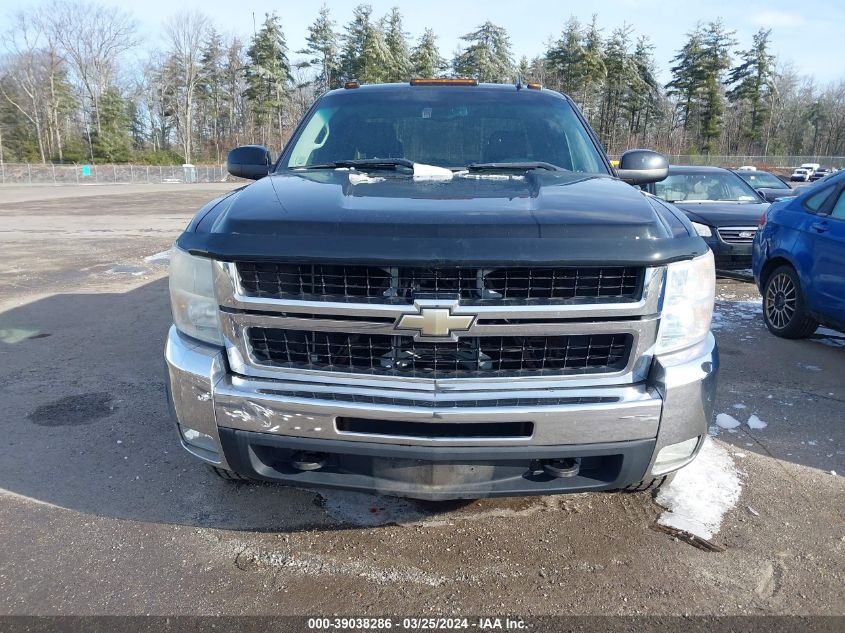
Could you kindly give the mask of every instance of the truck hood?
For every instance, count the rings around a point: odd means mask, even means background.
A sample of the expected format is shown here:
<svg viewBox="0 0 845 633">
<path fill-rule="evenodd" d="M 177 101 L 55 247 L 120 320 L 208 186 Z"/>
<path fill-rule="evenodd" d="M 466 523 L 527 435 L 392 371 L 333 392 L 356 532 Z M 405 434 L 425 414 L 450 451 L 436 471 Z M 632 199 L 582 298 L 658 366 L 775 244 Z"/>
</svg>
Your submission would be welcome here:
<svg viewBox="0 0 845 633">
<path fill-rule="evenodd" d="M 574 173 L 530 172 L 522 177 L 481 174 L 457 175 L 450 180 L 416 180 L 403 173 L 376 171 L 323 170 L 302 172 L 287 172 L 266 177 L 221 201 L 180 238 L 179 245 L 195 253 L 226 260 L 251 259 L 281 259 L 292 261 L 463 263 L 538 263 L 583 262 L 656 263 L 686 258 L 706 251 L 706 246 L 671 209 L 621 181 L 608 177 Z"/>
<path fill-rule="evenodd" d="M 675 205 L 686 213 L 688 218 L 692 221 L 716 227 L 739 226 L 757 226 L 764 211 L 769 208 L 769 203 L 733 203 L 729 202 L 721 203 L 717 202 L 693 203 L 676 202 Z"/>
</svg>

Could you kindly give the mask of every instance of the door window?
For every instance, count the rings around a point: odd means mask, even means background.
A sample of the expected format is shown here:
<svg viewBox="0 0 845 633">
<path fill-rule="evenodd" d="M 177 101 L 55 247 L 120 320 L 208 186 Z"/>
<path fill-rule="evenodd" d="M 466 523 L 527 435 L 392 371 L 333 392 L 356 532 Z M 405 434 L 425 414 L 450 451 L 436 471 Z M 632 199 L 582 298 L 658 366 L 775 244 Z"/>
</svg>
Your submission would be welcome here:
<svg viewBox="0 0 845 633">
<path fill-rule="evenodd" d="M 822 206 L 828 198 L 833 190 L 832 186 L 825 189 L 809 197 L 804 204 L 807 209 L 813 212 L 817 212 Z"/>
<path fill-rule="evenodd" d="M 839 197 L 832 209 L 830 216 L 834 218 L 845 220 L 845 190 L 839 196 Z"/>
</svg>

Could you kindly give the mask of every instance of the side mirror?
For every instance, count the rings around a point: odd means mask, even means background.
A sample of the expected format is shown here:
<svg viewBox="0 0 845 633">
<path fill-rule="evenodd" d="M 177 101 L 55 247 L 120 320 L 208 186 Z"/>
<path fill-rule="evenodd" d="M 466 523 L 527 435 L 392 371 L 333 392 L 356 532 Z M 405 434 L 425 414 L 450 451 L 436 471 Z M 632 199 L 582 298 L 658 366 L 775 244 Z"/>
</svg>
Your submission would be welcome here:
<svg viewBox="0 0 845 633">
<path fill-rule="evenodd" d="M 668 176 L 668 160 L 661 154 L 650 150 L 636 149 L 627 151 L 620 157 L 619 166 L 616 170 L 617 176 L 622 180 L 632 185 L 647 184 L 662 181 Z"/>
<path fill-rule="evenodd" d="M 227 170 L 233 176 L 255 180 L 262 178 L 267 176 L 273 163 L 271 154 L 266 147 L 259 145 L 244 145 L 236 148 L 230 151 L 227 157 Z"/>
</svg>

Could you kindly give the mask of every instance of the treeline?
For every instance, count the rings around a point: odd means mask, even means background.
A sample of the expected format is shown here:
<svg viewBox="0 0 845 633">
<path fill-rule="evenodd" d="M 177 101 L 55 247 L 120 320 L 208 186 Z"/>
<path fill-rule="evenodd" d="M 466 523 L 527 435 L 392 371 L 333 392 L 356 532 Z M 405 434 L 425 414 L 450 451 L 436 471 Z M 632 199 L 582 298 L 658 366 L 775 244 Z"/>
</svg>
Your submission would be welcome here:
<svg viewBox="0 0 845 633">
<path fill-rule="evenodd" d="M 280 17 L 268 13 L 251 38 L 224 34 L 202 12 L 180 12 L 163 22 L 160 44 L 141 42 L 136 21 L 125 11 L 76 0 L 58 0 L 22 10 L 13 16 L 12 28 L 4 35 L 0 66 L 0 161 L 115 162 L 168 163 L 222 161 L 231 146 L 256 142 L 279 148 L 316 96 L 353 78 L 363 83 L 405 81 L 415 77 L 462 76 L 490 82 L 539 81 L 547 87 L 567 93 L 579 104 L 611 154 L 637 145 L 674 153 L 845 155 L 845 80 L 823 87 L 776 60 L 770 51 L 771 31 L 762 29 L 744 44 L 720 20 L 695 26 L 669 65 L 671 80 L 662 86 L 649 37 L 636 35 L 630 26 L 604 31 L 595 16 L 586 25 L 571 17 L 536 57 L 515 60 L 506 28 L 487 22 L 466 34 L 450 60 L 441 53 L 435 32 L 428 28 L 412 40 L 398 8 L 378 17 L 367 4 L 354 8 L 351 21 L 339 27 L 325 6 L 308 28 L 305 48 L 290 51 Z"/>
</svg>

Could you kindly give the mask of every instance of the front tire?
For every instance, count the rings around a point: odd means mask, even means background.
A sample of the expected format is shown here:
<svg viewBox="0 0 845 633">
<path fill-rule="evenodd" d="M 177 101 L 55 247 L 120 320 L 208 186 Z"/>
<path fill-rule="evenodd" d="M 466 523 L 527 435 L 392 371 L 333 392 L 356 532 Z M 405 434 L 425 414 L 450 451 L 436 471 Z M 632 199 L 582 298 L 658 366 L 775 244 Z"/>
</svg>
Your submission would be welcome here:
<svg viewBox="0 0 845 633">
<path fill-rule="evenodd" d="M 621 492 L 628 493 L 636 493 L 646 491 L 651 491 L 656 493 L 661 487 L 670 484 L 675 476 L 675 471 L 666 475 L 642 481 L 636 484 L 633 484 L 620 489 Z"/>
<path fill-rule="evenodd" d="M 240 475 L 232 471 L 207 464 L 208 469 L 218 477 L 226 481 L 233 482 L 250 482 L 251 480 Z"/>
<path fill-rule="evenodd" d="M 770 332 L 779 337 L 790 339 L 806 338 L 815 332 L 819 324 L 809 313 L 797 273 L 791 266 L 783 265 L 774 270 L 767 278 L 763 290 L 763 314 L 766 325 Z"/>
</svg>

